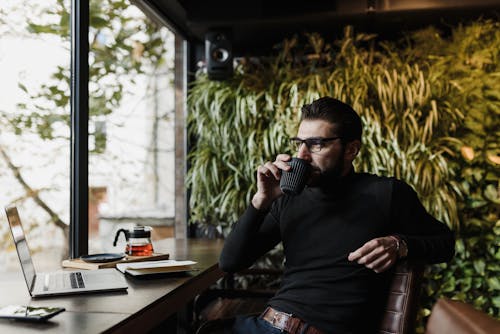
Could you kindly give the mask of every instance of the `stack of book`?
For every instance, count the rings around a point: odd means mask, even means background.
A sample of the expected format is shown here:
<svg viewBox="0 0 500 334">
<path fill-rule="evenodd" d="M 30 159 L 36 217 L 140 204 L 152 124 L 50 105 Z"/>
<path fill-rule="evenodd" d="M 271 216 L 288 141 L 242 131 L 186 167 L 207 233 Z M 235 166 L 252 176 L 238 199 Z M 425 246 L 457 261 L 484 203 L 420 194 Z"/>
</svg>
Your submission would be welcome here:
<svg viewBox="0 0 500 334">
<path fill-rule="evenodd" d="M 133 256 L 127 255 L 122 259 L 116 261 L 106 262 L 91 262 L 85 261 L 79 258 L 75 259 L 69 259 L 62 261 L 62 267 L 71 268 L 91 270 L 107 268 L 115 268 L 118 263 L 126 263 L 145 262 L 166 260 L 169 259 L 169 254 L 156 253 L 150 256 Z"/>
<path fill-rule="evenodd" d="M 195 270 L 192 266 L 196 264 L 196 262 L 187 260 L 185 261 L 167 260 L 161 260 L 159 261 L 152 261 L 129 263 L 118 263 L 116 266 L 117 269 L 122 272 L 128 274 L 132 276 L 139 276 L 160 274 L 179 273 Z"/>
</svg>

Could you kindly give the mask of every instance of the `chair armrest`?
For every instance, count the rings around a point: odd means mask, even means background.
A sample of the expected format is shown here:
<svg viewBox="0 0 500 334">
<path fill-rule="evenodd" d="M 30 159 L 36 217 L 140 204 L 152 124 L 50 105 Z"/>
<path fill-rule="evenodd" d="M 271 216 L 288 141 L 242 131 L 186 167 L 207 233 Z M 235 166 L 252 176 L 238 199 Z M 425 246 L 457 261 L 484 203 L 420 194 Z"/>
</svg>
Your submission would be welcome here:
<svg viewBox="0 0 500 334">
<path fill-rule="evenodd" d="M 379 333 L 394 333 L 403 334 L 414 333 L 416 316 L 417 316 L 419 298 L 424 269 L 424 265 L 419 262 L 409 262 L 405 260 L 398 263 L 394 269 L 393 276 L 389 287 L 387 303 L 383 312 Z"/>
</svg>

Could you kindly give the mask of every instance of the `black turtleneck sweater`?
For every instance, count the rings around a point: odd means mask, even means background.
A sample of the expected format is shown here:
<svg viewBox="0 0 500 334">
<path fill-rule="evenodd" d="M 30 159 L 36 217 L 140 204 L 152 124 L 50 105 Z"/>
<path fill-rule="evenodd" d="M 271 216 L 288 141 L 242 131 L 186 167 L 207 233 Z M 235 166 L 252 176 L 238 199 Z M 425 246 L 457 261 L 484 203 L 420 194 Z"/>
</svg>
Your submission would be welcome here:
<svg viewBox="0 0 500 334">
<path fill-rule="evenodd" d="M 423 260 L 430 263 L 448 261 L 454 254 L 454 237 L 448 227 L 429 215 L 421 204 L 414 190 L 405 183 L 396 179 L 352 172 L 326 188 L 306 188 L 299 196 L 284 195 L 274 202 L 269 212 L 262 212 L 250 206 L 239 220 L 226 240 L 220 259 L 220 267 L 227 272 L 235 272 L 250 266 L 261 256 L 281 242 L 284 248 L 285 262 L 284 274 L 281 287 L 269 303 L 274 309 L 293 314 L 327 333 L 376 333 L 387 296 L 387 292 L 391 271 L 379 274 L 347 259 L 349 254 L 371 239 L 396 234 L 405 240 L 408 246 L 408 258 Z"/>
</svg>

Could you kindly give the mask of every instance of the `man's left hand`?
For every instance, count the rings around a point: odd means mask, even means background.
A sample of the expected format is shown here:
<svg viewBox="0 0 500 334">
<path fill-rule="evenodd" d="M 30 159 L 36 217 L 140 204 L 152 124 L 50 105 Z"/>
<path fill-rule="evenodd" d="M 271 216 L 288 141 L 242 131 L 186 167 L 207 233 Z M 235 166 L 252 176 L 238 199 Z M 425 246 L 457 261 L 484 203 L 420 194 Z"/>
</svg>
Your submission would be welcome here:
<svg viewBox="0 0 500 334">
<path fill-rule="evenodd" d="M 396 262 L 398 258 L 398 243 L 397 239 L 391 236 L 383 237 L 373 239 L 367 242 L 361 247 L 349 254 L 348 259 L 350 261 L 357 261 L 358 264 L 364 265 L 368 268 L 378 273 L 385 271 L 392 267 Z"/>
</svg>

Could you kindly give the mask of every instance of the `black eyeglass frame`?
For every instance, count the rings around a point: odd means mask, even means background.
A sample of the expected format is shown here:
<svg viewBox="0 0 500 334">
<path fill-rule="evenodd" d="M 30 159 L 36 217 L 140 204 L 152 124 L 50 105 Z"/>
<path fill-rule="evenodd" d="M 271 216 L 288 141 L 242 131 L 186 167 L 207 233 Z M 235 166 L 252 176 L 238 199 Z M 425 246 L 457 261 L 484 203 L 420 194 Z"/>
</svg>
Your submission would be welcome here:
<svg viewBox="0 0 500 334">
<path fill-rule="evenodd" d="M 298 151 L 302 145 L 303 144 L 305 144 L 308 150 L 312 153 L 316 153 L 320 152 L 325 145 L 327 143 L 338 139 L 342 139 L 343 138 L 339 136 L 335 136 L 335 137 L 324 138 L 320 137 L 312 137 L 304 139 L 299 138 L 297 137 L 293 137 L 289 139 L 290 142 L 293 147 Z M 311 148 L 315 145 L 319 145 L 319 148 L 315 149 Z"/>
</svg>

